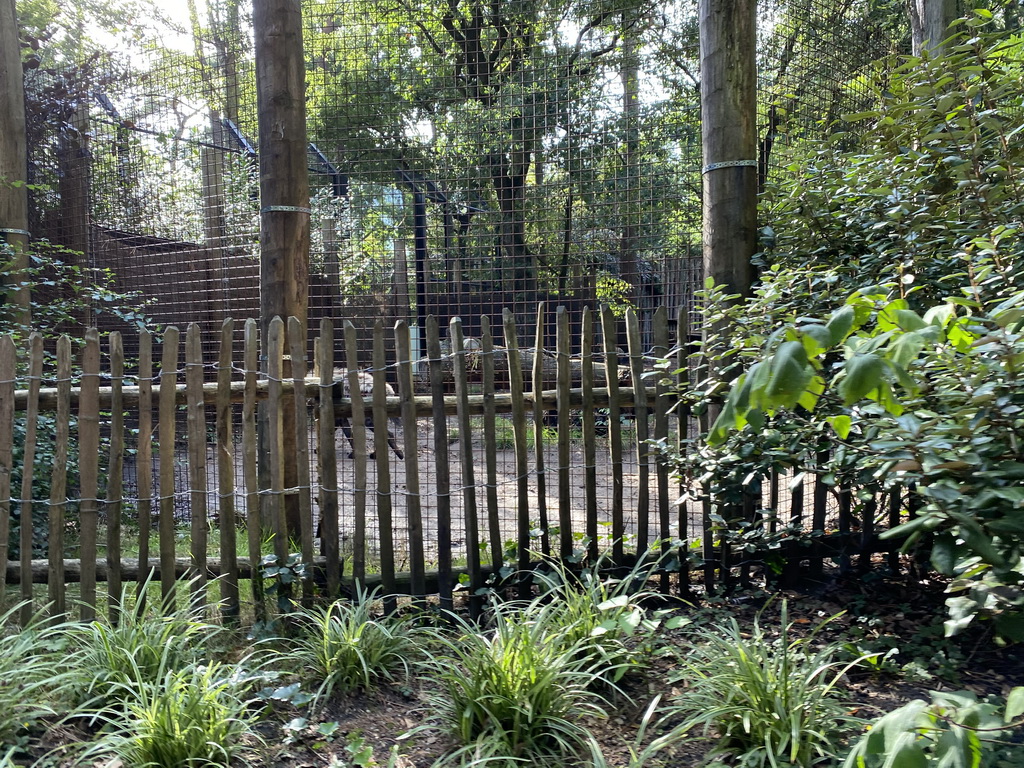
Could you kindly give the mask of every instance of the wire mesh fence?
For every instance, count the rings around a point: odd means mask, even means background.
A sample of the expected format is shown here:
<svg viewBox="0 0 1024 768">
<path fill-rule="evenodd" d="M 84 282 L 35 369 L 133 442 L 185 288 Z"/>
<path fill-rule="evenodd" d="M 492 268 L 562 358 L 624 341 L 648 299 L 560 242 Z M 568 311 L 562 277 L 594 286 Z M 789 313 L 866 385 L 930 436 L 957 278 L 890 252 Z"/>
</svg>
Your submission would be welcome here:
<svg viewBox="0 0 1024 768">
<path fill-rule="evenodd" d="M 309 0 L 303 4 L 311 223 L 309 341 L 323 316 L 356 325 L 360 358 L 370 360 L 374 324 L 412 326 L 412 361 L 425 369 L 427 317 L 460 318 L 472 346 L 508 307 L 531 337 L 520 342 L 538 352 L 555 347 L 557 305 L 576 323 L 584 307 L 635 308 L 645 357 L 657 358 L 652 315 L 666 305 L 673 338 L 679 307 L 699 330 L 695 293 L 702 283 L 699 64 L 696 2 L 669 2 L 647 7 L 619 0 L 598 5 L 574 0 L 532 0 L 522 3 Z M 153 327 L 199 323 L 205 352 L 214 353 L 222 320 L 259 315 L 259 173 L 252 19 L 246 2 L 210 0 L 162 31 L 83 63 L 58 62 L 28 72 L 33 234 L 68 249 L 59 256 L 86 271 L 109 270 L 109 303 L 142 300 Z M 826 135 L 842 127 L 841 114 L 863 108 L 865 70 L 876 57 L 906 44 L 904 25 L 861 0 L 777 0 L 759 8 L 761 179 L 785 175 L 792 139 Z M 76 318 L 106 330 L 125 330 L 125 319 L 91 295 Z M 556 369 L 541 365 L 527 388 L 555 389 Z M 183 524 L 188 518 L 188 477 L 182 471 L 175 485 Z M 494 476 L 515 478 L 511 451 L 502 451 Z M 628 348 L 622 325 L 613 339 L 595 338 L 595 348 Z M 631 471 L 627 490 L 635 500 L 648 480 Z M 580 355 L 580 326 L 571 326 L 572 355 Z M 602 483 L 600 505 L 608 506 L 611 490 Z M 425 501 L 428 517 L 436 514 L 438 499 Z M 784 486 L 777 503 L 791 503 Z M 345 357 L 339 335 L 334 356 Z"/>
</svg>

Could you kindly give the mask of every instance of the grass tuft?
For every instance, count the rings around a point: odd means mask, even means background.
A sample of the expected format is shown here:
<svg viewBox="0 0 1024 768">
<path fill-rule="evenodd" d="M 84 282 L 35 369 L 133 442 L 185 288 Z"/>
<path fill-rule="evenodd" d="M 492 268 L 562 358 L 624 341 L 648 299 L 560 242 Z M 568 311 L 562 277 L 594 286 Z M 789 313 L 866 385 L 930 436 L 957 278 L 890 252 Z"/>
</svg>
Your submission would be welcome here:
<svg viewBox="0 0 1024 768">
<path fill-rule="evenodd" d="M 828 620 L 804 637 L 793 637 L 786 602 L 782 603 L 780 636 L 772 638 L 757 617 L 749 634 L 742 632 L 734 618 L 725 624 L 697 631 L 698 644 L 680 659 L 687 690 L 679 702 L 687 720 L 677 728 L 682 733 L 702 726 L 705 734 L 713 730 L 718 738 L 711 757 L 730 757 L 746 768 L 804 768 L 836 760 L 845 738 L 861 722 L 848 714 L 851 708 L 839 699 L 836 688 L 838 682 L 860 659 L 843 664 L 833 659 L 843 651 L 840 643 L 819 644 L 817 636 Z"/>
</svg>

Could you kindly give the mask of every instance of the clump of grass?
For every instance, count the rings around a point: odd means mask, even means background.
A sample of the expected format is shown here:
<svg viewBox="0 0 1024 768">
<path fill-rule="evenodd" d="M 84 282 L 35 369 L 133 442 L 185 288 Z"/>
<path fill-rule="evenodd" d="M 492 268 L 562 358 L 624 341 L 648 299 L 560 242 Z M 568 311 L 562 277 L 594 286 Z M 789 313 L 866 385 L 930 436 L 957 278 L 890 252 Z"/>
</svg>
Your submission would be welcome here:
<svg viewBox="0 0 1024 768">
<path fill-rule="evenodd" d="M 125 713 L 108 719 L 113 730 L 85 752 L 85 759 L 105 754 L 113 754 L 125 765 L 152 768 L 199 768 L 203 766 L 228 766 L 244 750 L 246 738 L 254 738 L 250 723 L 253 718 L 250 701 L 243 696 L 247 687 L 224 666 L 214 663 L 206 665 L 193 664 L 183 669 L 168 669 L 158 682 L 139 685 L 123 682 Z"/>
<path fill-rule="evenodd" d="M 66 694 L 69 676 L 53 651 L 53 632 L 60 632 L 60 627 L 46 626 L 37 618 L 28 627 L 7 631 L 22 606 L 16 605 L 0 615 L 0 746 L 17 745 L 24 732 L 42 718 L 56 714 Z M 4 764 L 2 758 L 0 753 L 0 764 Z"/>
<path fill-rule="evenodd" d="M 295 613 L 292 618 L 298 628 L 298 638 L 285 650 L 275 656 L 285 664 L 313 677 L 317 684 L 313 705 L 318 706 L 336 693 L 350 693 L 359 689 L 367 689 L 380 682 L 409 676 L 410 661 L 416 659 L 430 636 L 429 630 L 416 625 L 411 615 L 376 615 L 378 602 L 373 594 L 360 592 L 354 601 L 338 601 L 328 606 L 302 610 Z"/>
<path fill-rule="evenodd" d="M 861 722 L 849 715 L 850 707 L 839 699 L 836 685 L 858 659 L 845 663 L 834 660 L 843 651 L 840 643 L 819 644 L 818 635 L 828 621 L 822 623 L 806 636 L 793 637 L 786 602 L 782 603 L 780 636 L 774 640 L 764 628 L 759 615 L 749 634 L 742 632 L 734 618 L 725 624 L 697 631 L 698 644 L 681 657 L 682 675 L 689 687 L 680 701 L 680 708 L 687 716 L 677 731 L 686 732 L 702 726 L 705 734 L 712 730 L 718 735 L 711 757 L 731 756 L 743 767 L 804 768 L 837 759 L 846 736 Z"/>
<path fill-rule="evenodd" d="M 128 605 L 124 595 L 114 624 L 99 620 L 83 624 L 69 624 L 64 631 L 68 647 L 72 649 L 65 661 L 71 677 L 72 698 L 77 705 L 97 713 L 120 708 L 134 691 L 163 680 L 171 669 L 186 669 L 206 656 L 210 641 L 223 629 L 206 621 L 203 607 L 195 606 L 161 611 L 158 603 Z"/>
<path fill-rule="evenodd" d="M 450 732 L 463 747 L 447 759 L 492 764 L 513 764 L 541 758 L 568 759 L 594 747 L 593 739 L 579 721 L 585 716 L 605 717 L 606 699 L 598 692 L 608 673 L 608 662 L 585 639 L 567 643 L 561 635 L 567 624 L 551 620 L 552 614 L 535 601 L 523 610 L 521 606 L 493 604 L 493 629 L 487 633 L 467 623 L 459 623 L 461 631 L 442 640 L 441 651 L 432 655 L 422 666 L 438 690 L 430 702 L 434 715 L 429 725 Z M 500 755 L 503 761 L 492 763 Z"/>
<path fill-rule="evenodd" d="M 652 633 L 659 623 L 658 618 L 649 618 L 641 603 L 655 594 L 645 588 L 658 561 L 641 559 L 629 574 L 621 578 L 606 576 L 600 571 L 608 558 L 602 557 L 576 574 L 555 558 L 546 560 L 544 570 L 535 572 L 535 579 L 540 589 L 540 597 L 524 609 L 525 616 L 533 616 L 546 628 L 552 639 L 568 648 L 575 646 L 603 661 L 604 672 L 612 677 L 603 682 L 617 682 L 628 671 L 641 669 L 646 649 L 637 641 Z"/>
</svg>

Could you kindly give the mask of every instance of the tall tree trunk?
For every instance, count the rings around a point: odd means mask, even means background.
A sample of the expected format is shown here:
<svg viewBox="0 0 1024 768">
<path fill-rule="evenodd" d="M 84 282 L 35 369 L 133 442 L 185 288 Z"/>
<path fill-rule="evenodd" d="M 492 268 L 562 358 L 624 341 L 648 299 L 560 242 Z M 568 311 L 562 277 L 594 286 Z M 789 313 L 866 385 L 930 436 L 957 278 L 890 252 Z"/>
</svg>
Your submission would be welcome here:
<svg viewBox="0 0 1024 768">
<path fill-rule="evenodd" d="M 700 0 L 701 94 L 704 205 L 703 218 L 703 240 L 705 275 L 734 294 L 749 296 L 754 277 L 751 259 L 757 244 L 756 217 L 757 178 L 756 92 L 755 46 L 756 42 L 756 13 L 754 0 Z"/>
<path fill-rule="evenodd" d="M 622 229 L 620 239 L 619 270 L 621 279 L 629 285 L 629 302 L 639 311 L 641 307 L 642 284 L 639 268 L 637 249 L 638 243 L 638 225 L 639 193 L 637 159 L 639 102 L 638 95 L 639 64 L 633 26 L 629 22 L 627 15 L 623 13 L 623 61 L 621 71 L 623 95 L 622 109 L 625 138 L 623 165 L 625 191 L 621 213 L 622 219 Z"/>
<path fill-rule="evenodd" d="M 305 111 L 305 65 L 303 53 L 300 0 L 253 0 L 258 114 L 261 208 L 260 247 L 260 329 L 265 344 L 270 322 L 276 316 L 286 319 L 294 315 L 305 330 L 307 322 L 310 233 L 309 187 Z M 297 456 L 293 403 L 283 400 L 282 407 L 284 417 L 282 427 L 284 457 Z M 285 498 L 289 535 L 300 538 L 298 496 L 289 493 Z M 285 488 L 297 486 L 297 468 L 294 460 L 285 463 Z M 289 378 L 290 369 L 282 373 Z"/>
<path fill-rule="evenodd" d="M 513 294 L 510 298 L 512 302 L 531 304 L 535 301 L 537 293 L 537 282 L 535 258 L 527 243 L 525 213 L 525 195 L 528 165 L 524 158 L 529 156 L 520 150 L 514 150 L 508 153 L 502 152 L 492 154 L 489 162 L 493 186 L 497 197 L 500 214 L 500 245 L 503 257 L 512 272 Z"/>
<path fill-rule="evenodd" d="M 942 55 L 942 43 L 949 34 L 949 26 L 955 20 L 957 11 L 956 0 L 908 0 L 908 13 L 911 23 L 913 54 L 918 57 L 927 49 L 934 55 Z"/>
<path fill-rule="evenodd" d="M 27 140 L 23 73 L 14 0 L 0 0 L 0 243 L 5 242 L 13 248 L 14 258 L 7 270 L 24 270 L 28 265 L 28 255 Z M 15 306 L 15 321 L 26 326 L 30 323 L 30 297 L 27 287 L 14 292 L 12 299 Z"/>
</svg>

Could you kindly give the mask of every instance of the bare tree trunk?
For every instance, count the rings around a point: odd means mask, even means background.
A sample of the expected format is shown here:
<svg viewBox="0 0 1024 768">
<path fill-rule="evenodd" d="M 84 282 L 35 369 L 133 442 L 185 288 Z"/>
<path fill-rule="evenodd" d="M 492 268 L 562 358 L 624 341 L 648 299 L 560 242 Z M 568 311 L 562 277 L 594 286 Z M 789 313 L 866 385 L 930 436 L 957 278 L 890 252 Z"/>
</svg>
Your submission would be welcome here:
<svg viewBox="0 0 1024 768">
<path fill-rule="evenodd" d="M 623 121 L 626 138 L 624 155 L 625 195 L 621 214 L 623 220 L 620 240 L 619 269 L 621 279 L 629 285 L 629 301 L 639 312 L 642 293 L 637 251 L 637 222 L 639 206 L 637 156 L 639 103 L 638 96 L 638 60 L 635 33 L 628 22 L 627 15 L 623 13 L 623 62 L 621 72 L 623 95 Z"/>
<path fill-rule="evenodd" d="M 273 317 L 296 317 L 305 330 L 307 322 L 310 233 L 309 183 L 307 167 L 307 136 L 305 114 L 305 67 L 303 53 L 300 0 L 254 0 L 253 9 L 254 18 L 260 166 L 261 216 L 260 324 L 262 337 L 266 344 L 269 325 Z M 283 456 L 297 456 L 293 403 L 286 399 L 282 403 Z M 289 494 L 285 496 L 289 535 L 298 539 L 300 534 L 298 496 Z M 297 483 L 297 468 L 293 460 L 285 463 L 285 488 L 294 488 Z M 291 370 L 284 370 L 283 377 L 291 377 Z"/>
<path fill-rule="evenodd" d="M 918 57 L 927 49 L 934 55 L 942 55 L 942 43 L 949 34 L 949 26 L 955 20 L 957 11 L 956 0 L 908 0 L 908 14 L 911 21 L 913 54 Z"/>
<path fill-rule="evenodd" d="M 757 175 L 756 93 L 755 47 L 756 43 L 756 13 L 754 0 L 700 0 L 701 85 L 704 208 L 703 215 L 703 239 L 705 274 L 732 293 L 748 296 L 755 276 L 751 260 L 757 245 L 756 217 Z"/>
<path fill-rule="evenodd" d="M 28 265 L 27 245 L 28 241 L 27 148 L 24 84 L 14 0 L 0 0 L 0 243 L 6 242 L 13 249 L 14 257 L 7 270 L 24 270 Z M 13 294 L 12 300 L 16 307 L 15 315 L 17 323 L 27 326 L 30 321 L 30 296 L 27 288 L 21 288 Z"/>
</svg>

